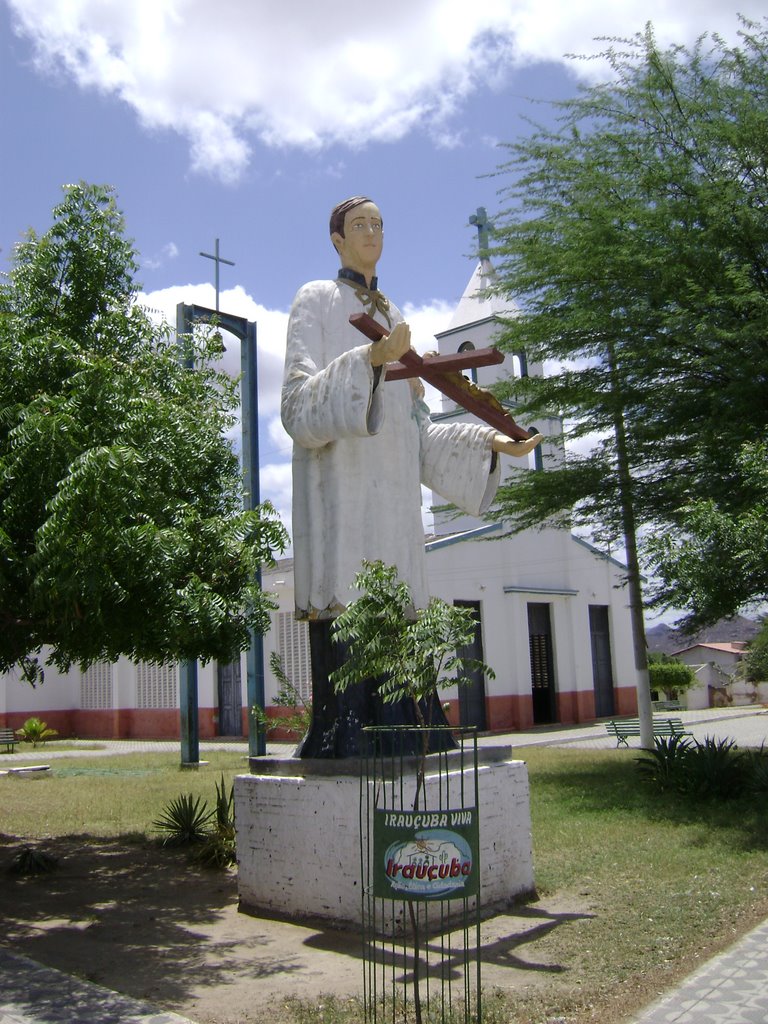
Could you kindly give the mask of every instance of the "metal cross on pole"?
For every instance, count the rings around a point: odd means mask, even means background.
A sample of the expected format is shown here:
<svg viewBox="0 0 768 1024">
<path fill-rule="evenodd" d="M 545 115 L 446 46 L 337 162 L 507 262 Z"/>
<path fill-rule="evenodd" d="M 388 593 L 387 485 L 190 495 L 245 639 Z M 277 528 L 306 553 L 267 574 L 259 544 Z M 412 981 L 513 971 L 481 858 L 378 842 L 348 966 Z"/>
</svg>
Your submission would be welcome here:
<svg viewBox="0 0 768 1024">
<path fill-rule="evenodd" d="M 219 313 L 219 300 L 220 264 L 223 263 L 232 266 L 236 264 L 232 261 L 224 258 L 219 255 L 219 240 L 217 237 L 215 240 L 214 254 L 210 254 L 205 252 L 200 251 L 200 255 L 206 258 L 213 260 L 215 264 L 215 312 Z"/>
</svg>

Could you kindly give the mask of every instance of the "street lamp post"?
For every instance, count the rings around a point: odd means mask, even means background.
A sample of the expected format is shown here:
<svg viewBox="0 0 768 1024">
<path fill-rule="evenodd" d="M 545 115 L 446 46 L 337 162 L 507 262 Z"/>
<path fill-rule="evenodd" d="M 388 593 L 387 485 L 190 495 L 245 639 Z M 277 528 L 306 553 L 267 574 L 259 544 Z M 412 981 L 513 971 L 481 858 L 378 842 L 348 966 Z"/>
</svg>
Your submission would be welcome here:
<svg viewBox="0 0 768 1024">
<path fill-rule="evenodd" d="M 212 323 L 237 337 L 241 344 L 241 367 L 243 502 L 245 510 L 255 510 L 260 503 L 259 476 L 257 346 L 257 327 L 256 322 L 205 307 L 180 303 L 177 306 L 177 336 L 189 335 L 195 323 Z M 181 760 L 183 764 L 199 763 L 199 732 L 197 674 L 197 662 L 193 661 L 180 664 Z M 256 705 L 263 708 L 265 704 L 263 640 L 261 634 L 252 629 L 246 657 L 247 698 L 249 709 Z M 266 738 L 255 716 L 249 714 L 249 756 L 263 756 L 266 752 Z M 261 587 L 261 571 L 257 569 L 256 582 Z"/>
</svg>

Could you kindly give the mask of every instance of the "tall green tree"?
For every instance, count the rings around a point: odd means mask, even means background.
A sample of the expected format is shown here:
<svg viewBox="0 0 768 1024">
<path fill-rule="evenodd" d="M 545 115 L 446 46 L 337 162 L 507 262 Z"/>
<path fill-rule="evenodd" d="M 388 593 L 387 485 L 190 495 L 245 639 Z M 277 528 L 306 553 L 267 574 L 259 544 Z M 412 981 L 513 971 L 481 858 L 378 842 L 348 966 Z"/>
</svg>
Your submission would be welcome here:
<svg viewBox="0 0 768 1024">
<path fill-rule="evenodd" d="M 766 28 L 743 23 L 739 47 L 704 37 L 692 48 L 658 48 L 651 28 L 629 41 L 614 41 L 602 55 L 612 69 L 609 79 L 560 104 L 555 128 L 541 129 L 507 147 L 509 158 L 499 170 L 505 204 L 494 239 L 501 293 L 520 308 L 504 325 L 499 345 L 547 365 L 548 376 L 507 381 L 503 396 L 514 401 L 527 421 L 552 413 L 564 416 L 568 458 L 543 473 L 517 472 L 500 494 L 498 513 L 518 529 L 553 523 L 589 527 L 597 539 L 626 545 L 638 670 L 646 672 L 638 534 L 689 530 L 692 502 L 706 498 L 733 514 L 749 506 L 753 493 L 739 460 L 740 444 L 765 437 L 768 414 L 768 48 Z M 683 597 L 670 578 L 663 600 L 679 608 Z"/>
<path fill-rule="evenodd" d="M 255 571 L 285 545 L 285 532 L 270 507 L 244 513 L 239 463 L 223 433 L 233 422 L 238 386 L 212 366 L 221 344 L 211 332 L 187 339 L 186 370 L 170 328 L 157 326 L 135 300 L 136 258 L 110 188 L 81 184 L 67 187 L 46 234 L 31 233 L 16 249 L 12 268 L 0 291 L 0 671 L 21 665 L 34 680 L 39 648 L 49 645 L 51 661 L 62 668 L 121 656 L 154 661 L 201 657 L 229 660 L 248 644 L 248 629 L 266 630 L 270 602 L 255 584 Z"/>
<path fill-rule="evenodd" d="M 759 632 L 749 645 L 743 660 L 743 672 L 746 679 L 753 682 L 768 682 L 768 619 L 764 619 Z"/>
<path fill-rule="evenodd" d="M 741 448 L 738 460 L 749 502 L 744 508 L 729 509 L 714 499 L 703 499 L 693 502 L 684 509 L 683 529 L 661 533 L 647 542 L 650 563 L 660 581 L 656 587 L 656 601 L 662 603 L 677 600 L 689 608 L 688 621 L 691 627 L 703 626 L 734 615 L 741 607 L 768 602 L 768 444 L 748 443 Z"/>
<path fill-rule="evenodd" d="M 670 657 L 664 654 L 651 654 L 649 667 L 650 683 L 652 690 L 661 692 L 670 700 L 678 699 L 682 693 L 696 686 L 698 681 L 694 671 L 689 665 L 675 658 Z"/>
</svg>

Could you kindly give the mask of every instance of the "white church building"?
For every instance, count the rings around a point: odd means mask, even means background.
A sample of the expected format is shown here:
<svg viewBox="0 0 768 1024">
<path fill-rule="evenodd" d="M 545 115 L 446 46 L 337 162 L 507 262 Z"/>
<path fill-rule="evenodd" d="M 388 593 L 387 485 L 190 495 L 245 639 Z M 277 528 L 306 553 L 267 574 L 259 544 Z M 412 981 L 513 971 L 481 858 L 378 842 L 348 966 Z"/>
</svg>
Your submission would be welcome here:
<svg viewBox="0 0 768 1024">
<path fill-rule="evenodd" d="M 435 513 L 434 535 L 425 538 L 430 594 L 474 609 L 477 625 L 473 652 L 494 670 L 494 678 L 475 677 L 471 685 L 446 690 L 450 722 L 492 731 L 526 729 L 534 725 L 582 722 L 605 716 L 636 713 L 636 676 L 624 566 L 562 528 L 509 534 L 502 524 Z M 178 666 L 138 665 L 125 659 L 63 674 L 47 667 L 45 683 L 34 689 L 13 674 L 0 675 L 0 727 L 19 728 L 31 714 L 42 718 L 63 736 L 103 738 L 176 738 L 180 731 Z M 263 585 L 278 602 L 270 630 L 264 639 L 264 667 L 267 713 L 278 718 L 284 712 L 272 703 L 280 687 L 269 666 L 271 652 L 279 654 L 284 672 L 307 701 L 312 696 L 307 625 L 293 620 L 292 562 L 286 559 L 263 575 Z M 199 739 L 248 735 L 245 654 L 239 664 L 198 666 Z M 448 328 L 437 336 L 440 355 L 493 345 L 500 306 L 483 294 L 493 270 L 489 261 L 480 260 Z M 528 458 L 528 472 L 542 472 L 563 454 L 555 444 L 544 441 Z M 541 374 L 541 366 L 527 366 L 524 353 L 508 358 L 501 372 Z M 500 369 L 491 365 L 471 372 L 481 387 L 492 383 Z M 445 397 L 437 420 L 468 415 Z M 545 437 L 559 434 L 558 420 L 535 423 Z"/>
</svg>

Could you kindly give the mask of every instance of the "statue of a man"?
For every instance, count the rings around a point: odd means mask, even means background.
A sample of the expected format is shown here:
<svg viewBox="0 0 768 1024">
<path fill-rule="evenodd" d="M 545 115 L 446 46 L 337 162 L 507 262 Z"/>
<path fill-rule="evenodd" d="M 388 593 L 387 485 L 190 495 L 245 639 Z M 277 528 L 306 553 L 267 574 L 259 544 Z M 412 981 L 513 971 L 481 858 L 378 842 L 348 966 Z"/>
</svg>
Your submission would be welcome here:
<svg viewBox="0 0 768 1024">
<path fill-rule="evenodd" d="M 416 608 L 428 604 L 421 502 L 422 483 L 469 514 L 478 515 L 490 505 L 499 482 L 498 452 L 522 455 L 536 442 L 514 442 L 485 425 L 468 423 L 432 424 L 419 381 L 386 381 L 386 367 L 410 349 L 410 331 L 399 310 L 379 291 L 376 270 L 383 244 L 383 221 L 377 205 L 360 195 L 338 205 L 331 214 L 330 235 L 342 263 L 336 279 L 308 282 L 297 293 L 289 318 L 281 419 L 293 442 L 293 539 L 296 616 L 309 622 L 313 686 L 313 723 L 299 750 L 301 757 L 348 757 L 360 753 L 360 731 L 365 725 L 401 722 L 404 709 L 388 707 L 375 697 L 376 680 L 336 695 L 327 677 L 344 657 L 344 648 L 330 641 L 330 622 L 358 594 L 350 588 L 365 559 L 396 566 L 400 579 L 408 584 Z M 368 344 L 349 322 L 349 314 L 367 312 L 390 332 L 387 338 Z"/>
</svg>

